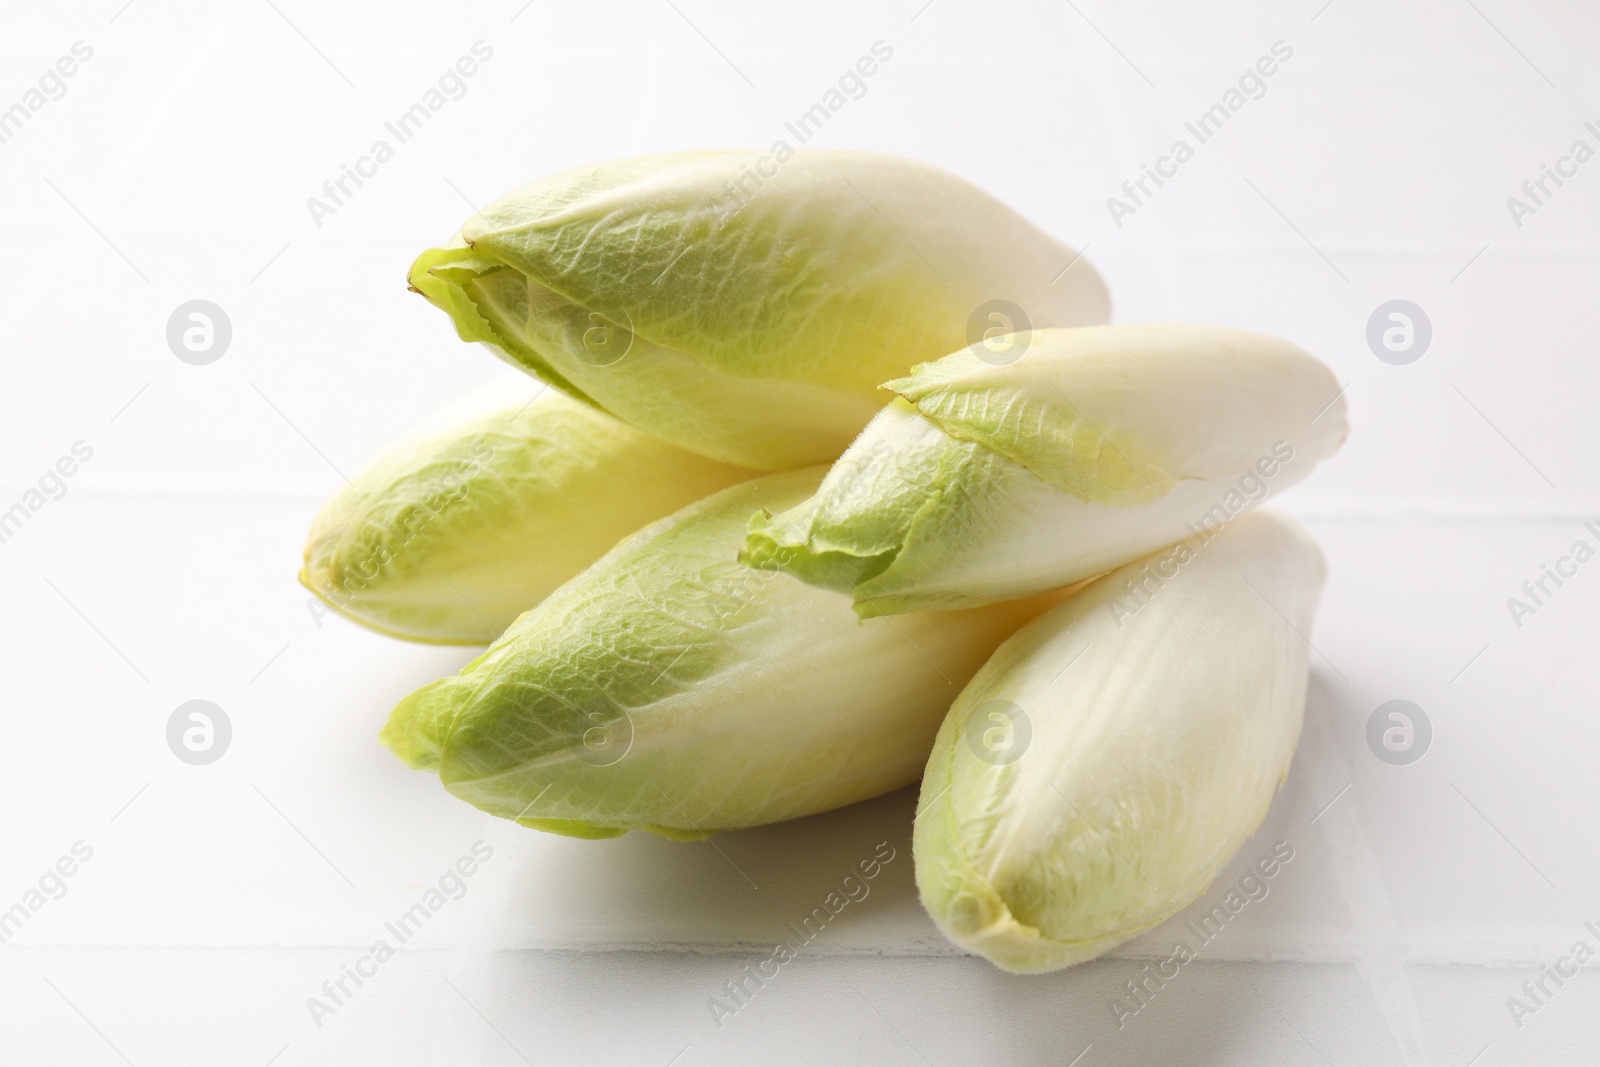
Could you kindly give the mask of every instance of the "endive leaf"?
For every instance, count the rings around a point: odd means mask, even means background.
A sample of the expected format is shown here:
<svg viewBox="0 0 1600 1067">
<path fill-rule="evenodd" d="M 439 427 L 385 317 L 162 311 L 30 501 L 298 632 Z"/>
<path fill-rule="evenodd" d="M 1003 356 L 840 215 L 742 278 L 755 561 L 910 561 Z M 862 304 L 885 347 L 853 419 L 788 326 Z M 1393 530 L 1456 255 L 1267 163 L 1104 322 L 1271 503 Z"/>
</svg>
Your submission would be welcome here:
<svg viewBox="0 0 1600 1067">
<path fill-rule="evenodd" d="M 922 903 L 947 937 L 1010 972 L 1049 971 L 1097 956 L 1175 914 L 1204 890 L 1261 821 L 1288 768 L 1302 725 L 1312 616 L 1325 573 L 1320 551 L 1295 524 L 1270 512 L 1255 512 L 1104 576 L 1015 634 L 962 692 L 940 730 L 923 781 L 913 842 Z"/>
<path fill-rule="evenodd" d="M 399 703 L 381 737 L 386 745 L 413 767 L 435 769 L 448 791 L 494 814 L 537 828 L 575 836 L 604 837 L 642 828 L 673 837 L 690 837 L 815 813 L 894 790 L 915 780 L 951 698 L 1003 639 L 1053 601 L 1042 598 L 969 611 L 929 613 L 861 624 L 841 594 L 810 587 L 778 572 L 754 571 L 736 562 L 738 538 L 753 507 L 787 507 L 813 492 L 822 474 L 821 467 L 767 477 L 723 491 L 639 532 L 521 618 L 492 647 L 458 674 L 423 688 Z"/>
</svg>

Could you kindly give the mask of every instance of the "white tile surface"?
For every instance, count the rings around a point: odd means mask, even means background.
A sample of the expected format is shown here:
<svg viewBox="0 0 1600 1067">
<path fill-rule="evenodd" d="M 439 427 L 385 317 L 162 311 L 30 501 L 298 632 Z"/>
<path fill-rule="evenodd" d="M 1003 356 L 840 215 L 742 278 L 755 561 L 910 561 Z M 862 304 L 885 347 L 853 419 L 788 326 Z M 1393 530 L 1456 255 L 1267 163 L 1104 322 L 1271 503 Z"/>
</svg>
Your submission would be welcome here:
<svg viewBox="0 0 1600 1067">
<path fill-rule="evenodd" d="M 79 440 L 95 454 L 0 553 L 0 656 L 9 689 L 0 909 L 80 840 L 94 853 L 0 953 L 0 1063 L 266 1064 L 739 1063 L 1252 1064 L 1576 1064 L 1600 1059 L 1600 984 L 1587 969 L 1517 1027 L 1505 1000 L 1600 921 L 1595 714 L 1600 570 L 1583 571 L 1519 629 L 1504 602 L 1600 516 L 1593 298 L 1600 276 L 1600 162 L 1589 164 L 1518 229 L 1504 202 L 1600 117 L 1600 14 L 1578 2 L 1234 3 L 1219 11 L 1173 3 L 826 3 L 766 12 L 731 3 L 350 4 L 111 2 L 11 8 L 0 50 L 0 110 L 79 39 L 95 54 L 0 152 L 0 501 L 12 500 Z M 1283 503 L 1305 519 L 1331 559 L 1306 731 L 1289 783 L 1238 864 L 1287 839 L 1297 859 L 1193 964 L 1120 1031 L 1107 1003 L 1181 932 L 1184 916 L 1098 962 L 1045 978 L 1013 979 L 951 949 L 920 912 L 911 878 L 909 792 L 809 820 L 688 846 L 639 837 L 585 844 L 492 824 L 383 752 L 373 735 L 396 698 L 470 658 L 314 620 L 292 575 L 315 503 L 390 436 L 447 397 L 503 371 L 400 283 L 408 260 L 482 202 L 529 178 L 596 158 L 697 146 L 767 144 L 879 38 L 896 53 L 817 141 L 926 157 L 984 185 L 1093 258 L 1111 282 L 1119 320 L 1203 319 L 1283 334 L 1325 358 L 1348 385 L 1355 432 L 1343 453 Z M 466 90 L 321 229 L 304 202 L 479 38 L 496 50 Z M 720 1029 L 707 1005 L 880 840 L 899 850 L 875 885 Z M 1279 39 L 1295 52 L 1255 99 L 1119 229 L 1104 204 Z M 319 1028 L 305 1006 L 479 839 L 496 850 L 454 901 Z M 200 769 L 173 760 L 162 732 L 174 706 L 200 696 L 226 708 L 236 733 L 225 759 Z M 231 350 L 207 368 L 174 360 L 162 333 L 173 307 L 196 296 L 222 304 L 235 327 Z M 1432 750 L 1412 767 L 1380 764 L 1363 740 L 1371 710 L 1395 697 L 1421 704 L 1436 728 Z M 1363 339 L 1371 310 L 1395 296 L 1422 304 L 1436 331 L 1429 354 L 1405 368 L 1378 362 Z"/>
</svg>

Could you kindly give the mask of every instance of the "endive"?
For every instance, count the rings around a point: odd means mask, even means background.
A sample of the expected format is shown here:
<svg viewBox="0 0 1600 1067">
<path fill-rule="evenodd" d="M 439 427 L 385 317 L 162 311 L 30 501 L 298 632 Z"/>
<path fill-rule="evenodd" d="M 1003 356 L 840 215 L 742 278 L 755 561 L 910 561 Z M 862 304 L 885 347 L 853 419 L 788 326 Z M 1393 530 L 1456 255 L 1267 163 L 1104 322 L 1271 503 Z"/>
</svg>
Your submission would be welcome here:
<svg viewBox="0 0 1600 1067">
<path fill-rule="evenodd" d="M 723 491 L 639 532 L 518 620 L 492 647 L 458 674 L 414 692 L 397 706 L 380 737 L 410 766 L 436 770 L 447 790 L 484 810 L 535 828 L 580 837 L 610 837 L 638 828 L 680 839 L 811 814 L 894 790 L 915 781 L 949 702 L 1001 641 L 1046 605 L 1041 600 L 859 623 L 844 596 L 737 563 L 734 548 L 752 507 L 790 505 L 815 490 L 822 468 L 769 476 Z"/>
<path fill-rule="evenodd" d="M 996 365 L 976 346 L 924 365 L 884 386 L 897 395 L 834 466 L 815 497 L 786 512 L 755 515 L 743 557 L 754 566 L 779 566 L 806 581 L 851 593 L 864 617 L 924 608 L 978 605 L 1083 580 L 1202 529 L 1213 528 L 1274 492 L 1299 481 L 1342 444 L 1348 430 L 1341 391 L 1327 367 L 1285 341 L 1239 330 L 1197 325 L 1140 325 L 1035 331 L 1015 346 L 1025 352 L 1013 362 Z"/>
<path fill-rule="evenodd" d="M 1307 680 L 1308 637 L 1325 570 L 1319 550 L 1297 526 L 1269 512 L 1256 512 L 1104 576 L 1018 632 L 970 682 L 941 728 L 924 776 L 914 834 L 915 873 L 923 903 L 944 934 L 1013 973 L 1051 970 L 1094 957 L 1171 916 L 1199 895 L 1263 819 L 1275 789 L 1284 779 L 1300 732 Z"/>
<path fill-rule="evenodd" d="M 1107 321 L 1108 301 L 1102 281 L 1087 262 L 988 194 L 931 165 L 885 155 L 839 151 L 766 154 L 714 151 L 635 158 L 582 167 L 529 184 L 473 214 L 453 239 L 418 256 L 408 276 L 412 287 L 450 314 L 461 338 L 485 343 L 502 357 L 633 425 L 704 455 L 765 470 L 793 469 L 835 459 L 885 401 L 878 383 L 1008 325 L 1082 325 Z"/>
<path fill-rule="evenodd" d="M 743 478 L 737 469 L 663 443 L 521 375 L 486 387 L 442 411 L 387 446 L 318 512 L 307 540 L 300 580 L 318 597 L 359 623 L 396 636 L 439 643 L 490 643 L 518 616 L 640 527 Z"/>
</svg>

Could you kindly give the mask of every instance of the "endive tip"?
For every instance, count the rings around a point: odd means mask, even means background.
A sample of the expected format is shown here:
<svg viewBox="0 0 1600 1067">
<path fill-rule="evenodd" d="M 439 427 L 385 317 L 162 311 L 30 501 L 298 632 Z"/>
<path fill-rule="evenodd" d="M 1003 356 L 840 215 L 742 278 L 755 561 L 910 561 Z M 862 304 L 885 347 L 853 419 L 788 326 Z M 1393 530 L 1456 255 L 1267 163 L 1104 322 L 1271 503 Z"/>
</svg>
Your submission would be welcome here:
<svg viewBox="0 0 1600 1067">
<path fill-rule="evenodd" d="M 913 366 L 907 374 L 891 379 L 880 384 L 877 389 L 881 391 L 888 392 L 903 399 L 903 391 L 913 376 L 928 364 L 920 363 Z"/>
<path fill-rule="evenodd" d="M 380 742 L 412 769 L 437 771 L 440 764 L 440 753 L 454 723 L 455 716 L 449 700 L 443 699 L 455 679 L 445 678 L 419 689 L 402 699 L 394 708 L 387 722 L 378 735 Z"/>
<path fill-rule="evenodd" d="M 305 564 L 299 569 L 296 576 L 299 583 L 319 601 L 331 609 L 336 614 L 346 618 L 354 618 L 338 600 L 331 569 L 325 565 L 313 568 L 308 547 Z"/>
<path fill-rule="evenodd" d="M 856 600 L 852 606 L 858 618 L 865 619 L 887 613 L 862 601 L 860 587 L 880 573 L 892 563 L 898 550 L 868 555 L 835 549 L 817 549 L 774 527 L 771 515 L 752 516 L 750 531 L 738 555 L 738 561 L 753 569 L 786 572 L 808 584 L 850 595 Z"/>
</svg>

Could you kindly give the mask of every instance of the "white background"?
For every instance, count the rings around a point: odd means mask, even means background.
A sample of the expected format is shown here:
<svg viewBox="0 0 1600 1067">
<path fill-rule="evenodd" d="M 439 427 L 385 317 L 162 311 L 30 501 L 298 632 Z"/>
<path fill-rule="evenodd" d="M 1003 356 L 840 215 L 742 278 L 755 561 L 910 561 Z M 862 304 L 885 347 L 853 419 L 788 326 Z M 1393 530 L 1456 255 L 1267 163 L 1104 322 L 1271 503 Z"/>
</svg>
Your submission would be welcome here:
<svg viewBox="0 0 1600 1067">
<path fill-rule="evenodd" d="M 1599 120 L 1600 11 L 1577 0 L 1295 0 L 1291 3 L 826 2 L 771 8 L 709 0 L 449 4 L 139 0 L 51 6 L 5 2 L 0 109 L 81 39 L 94 55 L 0 151 L 0 509 L 81 439 L 94 456 L 0 553 L 0 657 L 6 682 L 0 805 L 0 909 L 81 839 L 94 855 L 0 952 L 0 1063 L 17 1064 L 871 1063 L 876 1064 L 1504 1064 L 1593 1062 L 1600 1054 L 1600 982 L 1587 970 L 1516 1025 L 1505 1001 L 1600 922 L 1595 642 L 1600 563 L 1591 563 L 1518 628 L 1505 603 L 1600 519 L 1593 301 L 1600 284 L 1600 162 L 1590 163 L 1517 227 L 1505 202 Z M 486 819 L 383 751 L 374 736 L 398 696 L 461 665 L 472 652 L 405 645 L 311 613 L 293 575 L 315 506 L 396 432 L 448 398 L 507 371 L 402 284 L 408 262 L 487 200 L 543 174 L 597 159 L 687 148 L 767 145 L 879 39 L 894 55 L 812 143 L 919 156 L 982 185 L 1094 260 L 1112 287 L 1116 321 L 1204 320 L 1281 334 L 1328 361 L 1348 389 L 1353 435 L 1342 453 L 1282 500 L 1321 540 L 1333 569 L 1316 629 L 1307 728 L 1288 784 L 1220 887 L 1282 839 L 1297 851 L 1272 888 L 1120 1031 L 1107 1002 L 1179 936 L 1173 923 L 1097 962 L 1046 977 L 1010 978 L 946 945 L 919 910 L 910 873 L 911 791 L 811 820 L 685 846 L 638 835 L 599 844 L 556 839 Z M 883 840 L 898 851 L 872 890 L 720 1029 L 707 1004 Z M 426 930 L 319 1027 L 305 1005 L 480 838 L 495 854 Z M 305 204 L 480 38 L 494 58 L 338 213 L 315 225 Z M 1280 39 L 1294 57 L 1155 197 L 1117 227 L 1105 204 Z M 195 697 L 216 701 L 233 721 L 232 747 L 212 766 L 188 767 L 166 748 L 167 717 Z M 1399 697 L 1425 708 L 1435 734 L 1426 757 L 1407 767 L 1380 763 L 1364 740 L 1372 710 Z M 172 309 L 200 297 L 226 309 L 234 340 L 211 366 L 180 363 L 164 340 Z M 1381 363 L 1364 339 L 1372 310 L 1397 297 L 1426 309 L 1434 341 L 1412 365 Z"/>
</svg>

